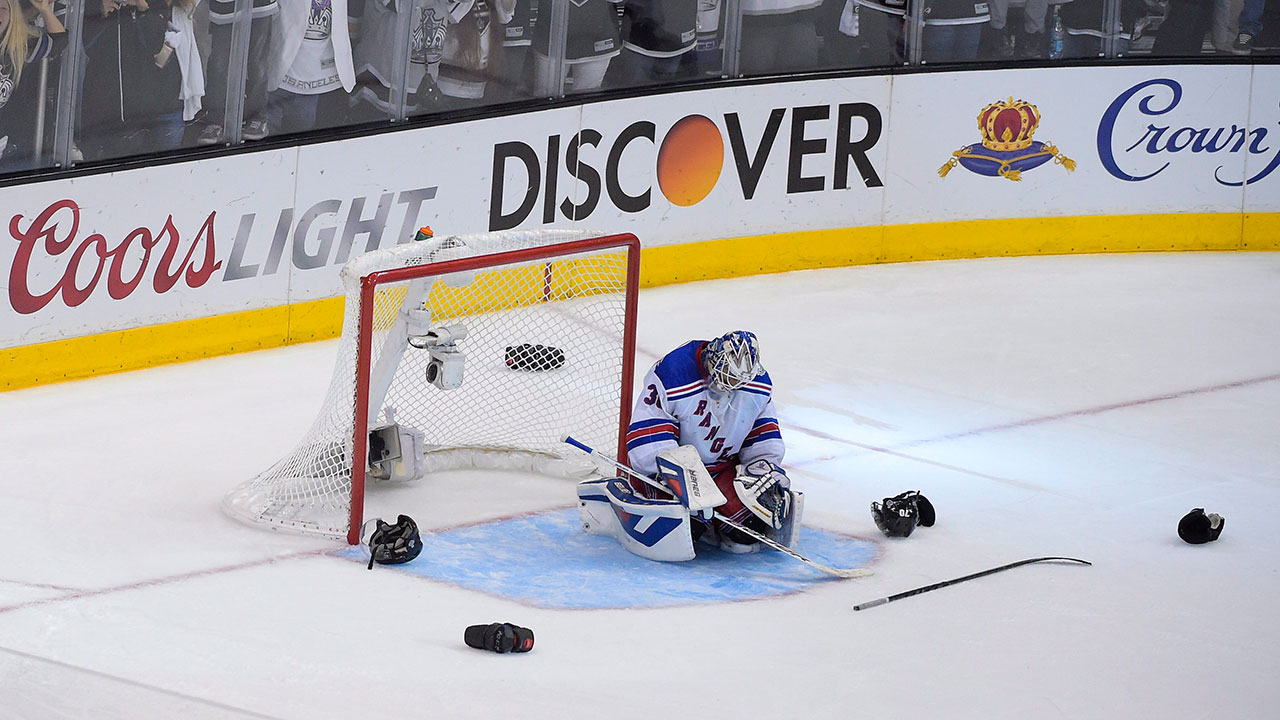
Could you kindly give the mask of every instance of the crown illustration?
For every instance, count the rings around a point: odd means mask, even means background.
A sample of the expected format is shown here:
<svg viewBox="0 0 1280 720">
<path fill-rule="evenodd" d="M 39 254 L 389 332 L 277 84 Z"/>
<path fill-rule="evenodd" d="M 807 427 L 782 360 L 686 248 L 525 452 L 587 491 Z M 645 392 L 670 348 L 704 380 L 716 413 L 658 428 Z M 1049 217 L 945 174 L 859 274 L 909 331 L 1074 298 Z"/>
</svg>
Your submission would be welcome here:
<svg viewBox="0 0 1280 720">
<path fill-rule="evenodd" d="M 987 105 L 980 113 L 977 119 L 983 146 L 992 150 L 1007 151 L 1024 149 L 1030 146 L 1040 121 L 1040 114 L 1035 105 L 1022 100 L 1015 101 L 1011 96 L 1007 101 L 1000 101 Z"/>
<path fill-rule="evenodd" d="M 1012 181 L 1021 181 L 1022 174 L 1051 160 L 1069 172 L 1075 170 L 1075 162 L 1064 155 L 1051 143 L 1036 141 L 1032 138 L 1040 123 L 1040 114 L 1036 106 L 1028 102 L 1009 98 L 985 106 L 976 118 L 982 140 L 955 151 L 950 159 L 939 169 L 938 174 L 944 179 L 952 168 L 960 166 L 980 175 L 1003 177 Z"/>
</svg>

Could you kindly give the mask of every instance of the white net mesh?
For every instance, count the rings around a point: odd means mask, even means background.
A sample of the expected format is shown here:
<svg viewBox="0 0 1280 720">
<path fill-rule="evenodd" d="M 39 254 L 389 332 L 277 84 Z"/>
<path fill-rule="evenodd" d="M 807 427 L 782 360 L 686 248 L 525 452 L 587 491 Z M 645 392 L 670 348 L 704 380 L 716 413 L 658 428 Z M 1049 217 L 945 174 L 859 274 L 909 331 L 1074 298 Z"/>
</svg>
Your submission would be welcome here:
<svg viewBox="0 0 1280 720">
<path fill-rule="evenodd" d="M 593 237 L 592 233 L 569 231 L 512 231 L 471 236 L 448 236 L 379 250 L 353 259 L 342 270 L 347 304 L 332 382 L 318 417 L 297 447 L 272 467 L 233 490 L 223 504 L 233 516 L 278 528 L 331 535 L 347 535 L 352 502 L 352 468 L 357 402 L 367 403 L 369 428 L 392 421 L 422 432 L 426 443 L 420 463 L 430 471 L 462 466 L 520 467 L 547 474 L 580 474 L 592 465 L 559 441 L 567 433 L 608 452 L 616 449 L 623 413 L 622 400 L 627 322 L 628 249 L 627 245 L 582 250 L 545 259 L 497 264 L 496 253 L 556 246 Z M 462 385 L 454 389 L 442 389 L 426 379 L 433 354 L 410 343 L 410 335 L 420 336 L 427 328 L 462 325 L 467 333 L 455 346 L 464 356 Z M 372 306 L 369 356 L 362 374 L 357 359 L 362 278 L 378 271 L 418 267 L 420 277 L 377 285 Z M 476 257 L 478 268 L 440 275 L 431 264 Z M 357 398 L 357 377 L 368 377 L 368 391 Z"/>
</svg>

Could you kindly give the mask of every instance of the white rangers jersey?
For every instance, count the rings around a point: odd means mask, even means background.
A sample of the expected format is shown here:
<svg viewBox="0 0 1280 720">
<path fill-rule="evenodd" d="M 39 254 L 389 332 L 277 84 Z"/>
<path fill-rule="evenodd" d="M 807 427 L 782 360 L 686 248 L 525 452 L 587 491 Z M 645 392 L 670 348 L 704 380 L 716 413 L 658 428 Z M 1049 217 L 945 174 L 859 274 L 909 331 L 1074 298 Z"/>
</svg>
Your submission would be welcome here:
<svg viewBox="0 0 1280 720">
<path fill-rule="evenodd" d="M 746 464 L 763 457 L 781 466 L 785 449 L 771 398 L 771 381 L 767 373 L 762 373 L 741 389 L 724 394 L 712 391 L 703 370 L 702 355 L 707 341 L 694 340 L 687 343 L 667 354 L 649 370 L 632 414 L 627 439 L 628 463 L 637 472 L 652 476 L 656 473 L 656 454 L 683 445 L 694 446 L 713 477 L 737 464 Z"/>
</svg>

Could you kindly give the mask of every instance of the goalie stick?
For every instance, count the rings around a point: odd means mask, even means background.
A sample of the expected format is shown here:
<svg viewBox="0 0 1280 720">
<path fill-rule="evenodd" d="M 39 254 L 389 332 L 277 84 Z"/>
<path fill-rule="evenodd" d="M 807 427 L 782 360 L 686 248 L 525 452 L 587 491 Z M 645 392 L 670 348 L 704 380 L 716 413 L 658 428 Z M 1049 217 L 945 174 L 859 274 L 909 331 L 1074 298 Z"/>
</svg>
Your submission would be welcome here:
<svg viewBox="0 0 1280 720">
<path fill-rule="evenodd" d="M 842 578 L 856 578 L 871 575 L 872 571 L 861 568 L 835 568 L 818 563 L 770 538 L 728 518 L 717 512 L 712 515 L 717 520 L 756 539 L 769 547 L 794 558 L 820 572 Z M 636 472 L 629 467 L 569 436 L 565 436 L 562 441 L 590 455 L 598 457 L 614 466 L 628 475 L 665 493 L 675 495 L 669 488 Z"/>
<path fill-rule="evenodd" d="M 1029 564 L 1056 561 L 1075 563 L 1091 566 L 1091 562 L 1075 558 L 1051 556 L 1027 559 L 957 578 L 917 588 L 859 604 L 852 607 L 856 611 L 863 610 L 951 585 Z"/>
</svg>

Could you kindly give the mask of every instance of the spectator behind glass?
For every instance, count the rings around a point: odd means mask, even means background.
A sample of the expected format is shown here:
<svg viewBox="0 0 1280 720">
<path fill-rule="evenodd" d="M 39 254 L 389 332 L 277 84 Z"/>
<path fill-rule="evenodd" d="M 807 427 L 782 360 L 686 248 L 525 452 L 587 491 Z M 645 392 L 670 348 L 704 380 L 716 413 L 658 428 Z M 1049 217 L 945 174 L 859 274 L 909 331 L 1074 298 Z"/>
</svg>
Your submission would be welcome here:
<svg viewBox="0 0 1280 720">
<path fill-rule="evenodd" d="M 1260 16 L 1258 33 L 1251 40 L 1251 53 L 1259 53 L 1269 55 L 1280 54 L 1280 0 L 1268 0 L 1264 5 Z"/>
<path fill-rule="evenodd" d="M 541 0 L 534 22 L 533 49 L 533 76 L 535 95 L 548 98 L 555 94 L 560 80 L 566 80 L 565 93 L 594 90 L 601 87 L 612 58 L 620 54 L 621 0 L 584 0 L 580 3 L 573 1 L 568 2 L 565 56 L 561 78 L 554 77 L 549 51 L 551 27 L 551 0 Z"/>
<path fill-rule="evenodd" d="M 694 54 L 694 75 L 720 76 L 723 72 L 723 39 L 721 31 L 725 9 L 721 0 L 697 0 L 695 49 Z"/>
<path fill-rule="evenodd" d="M 501 29 L 513 16 L 515 0 L 474 0 L 461 20 L 446 32 L 437 82 L 441 96 L 442 107 L 446 109 L 471 106 L 484 99 L 489 78 L 501 76 L 503 46 Z"/>
<path fill-rule="evenodd" d="M 84 83 L 80 146 L 87 159 L 93 160 L 169 150 L 180 146 L 184 132 L 181 69 L 166 50 L 165 37 L 172 15 L 172 8 L 163 0 L 150 3 L 145 0 L 94 0 L 85 6 L 85 46 L 88 57 Z"/>
<path fill-rule="evenodd" d="M 696 46 L 698 3 L 694 0 L 625 0 L 621 30 L 623 49 L 620 57 L 610 68 L 610 84 L 614 86 L 633 87 L 656 83 L 669 83 L 686 76 L 693 67 L 692 63 L 685 64 L 682 71 L 682 62 Z"/>
<path fill-rule="evenodd" d="M 1230 55 L 1237 54 L 1249 54 L 1246 52 L 1236 52 L 1235 43 L 1238 37 L 1240 16 L 1244 7 L 1244 0 L 1215 0 L 1212 19 L 1210 39 L 1213 47 L 1218 54 Z"/>
<path fill-rule="evenodd" d="M 1233 54 L 1247 55 L 1252 53 L 1254 41 L 1263 29 L 1263 17 L 1266 5 L 1266 0 L 1245 0 L 1238 21 L 1238 33 L 1232 48 Z"/>
<path fill-rule="evenodd" d="M 277 31 L 273 36 L 270 70 L 268 77 L 268 120 L 270 134 L 295 133 L 343 124 L 347 116 L 348 93 L 356 87 L 346 0 L 278 0 L 280 11 L 277 17 Z"/>
<path fill-rule="evenodd" d="M 862 48 L 864 41 L 862 36 L 861 13 L 856 0 L 824 0 L 817 17 L 817 32 L 821 39 L 821 58 L 824 68 L 832 69 L 860 67 Z"/>
<path fill-rule="evenodd" d="M 1211 29 L 1215 11 L 1215 0 L 1169 0 L 1167 14 L 1157 30 L 1151 52 L 1152 56 L 1191 56 L 1201 54 L 1202 48 L 1206 35 Z"/>
<path fill-rule="evenodd" d="M 268 135 L 267 111 L 268 87 L 267 71 L 270 65 L 270 54 L 273 29 L 273 18 L 280 11 L 276 0 L 252 0 L 247 69 L 243 101 L 242 139 L 259 141 Z M 209 0 L 209 32 L 210 46 L 205 104 L 207 122 L 196 142 L 200 145 L 211 145 L 226 142 L 227 136 L 222 125 L 226 113 L 227 86 L 236 0 Z"/>
<path fill-rule="evenodd" d="M 864 66 L 891 66 L 904 64 L 906 59 L 903 38 L 907 0 L 856 0 L 856 14 L 849 20 L 842 15 L 842 26 L 856 29 L 855 33 L 862 41 L 859 59 Z"/>
<path fill-rule="evenodd" d="M 812 70 L 819 66 L 818 51 L 819 43 L 816 27 L 817 17 L 815 11 L 821 4 L 821 0 L 741 0 L 742 22 L 742 34 L 739 57 L 739 70 L 742 75 L 757 75 Z"/>
<path fill-rule="evenodd" d="M 1102 56 L 1103 39 L 1109 35 L 1115 37 L 1118 55 L 1123 56 L 1127 54 L 1130 43 L 1140 37 L 1145 25 L 1146 5 L 1144 0 L 1114 0 L 1121 3 L 1119 25 L 1107 31 L 1103 27 L 1105 6 L 1109 0 L 1072 0 L 1060 7 L 1059 13 L 1066 31 L 1064 46 L 1064 57 L 1088 58 Z"/>
<path fill-rule="evenodd" d="M 971 62 L 977 59 L 983 28 L 990 19 L 988 0 L 925 0 L 921 58 L 924 63 Z"/>
<path fill-rule="evenodd" d="M 1048 57 L 1048 47 L 1046 28 L 1046 19 L 1048 15 L 1048 0 L 1027 0 L 1020 9 L 1010 13 L 1011 0 L 990 0 L 990 20 L 989 31 L 992 35 L 989 42 L 990 50 L 986 54 L 989 59 L 1006 59 L 1011 58 L 1032 59 Z M 1011 22 L 1015 27 L 1008 27 Z"/>
<path fill-rule="evenodd" d="M 360 27 L 354 53 L 356 89 L 351 98 L 351 119 L 356 122 L 370 122 L 394 117 L 398 109 L 391 106 L 391 89 L 403 57 L 396 56 L 401 13 L 409 12 L 409 64 L 406 81 L 408 115 L 439 111 L 439 94 L 436 82 L 448 27 L 463 19 L 471 4 L 468 0 L 350 0 L 349 10 L 353 28 Z"/>
<path fill-rule="evenodd" d="M 36 127 L 38 104 L 42 101 L 37 84 L 32 81 L 28 72 L 44 59 L 58 57 L 66 46 L 66 34 L 63 25 L 53 13 L 51 0 L 30 0 L 32 6 L 44 24 L 44 31 L 33 28 L 28 22 L 16 0 L 0 0 L 0 172 L 29 169 L 39 163 L 34 154 L 34 136 L 41 129 Z"/>
<path fill-rule="evenodd" d="M 490 87 L 489 93 L 495 102 L 506 102 L 527 99 L 533 97 L 532 64 L 530 58 L 530 49 L 532 45 L 533 22 L 539 2 L 538 0 L 516 0 L 513 18 L 503 27 L 503 54 L 501 74 Z"/>
<path fill-rule="evenodd" d="M 191 122 L 202 109 L 205 89 L 204 68 L 195 37 L 195 12 L 200 0 L 164 0 L 172 8 L 171 19 L 165 34 L 165 46 L 156 58 L 157 64 L 161 66 L 168 62 L 177 62 L 182 80 L 178 98 L 183 102 L 182 118 L 185 124 Z"/>
</svg>

